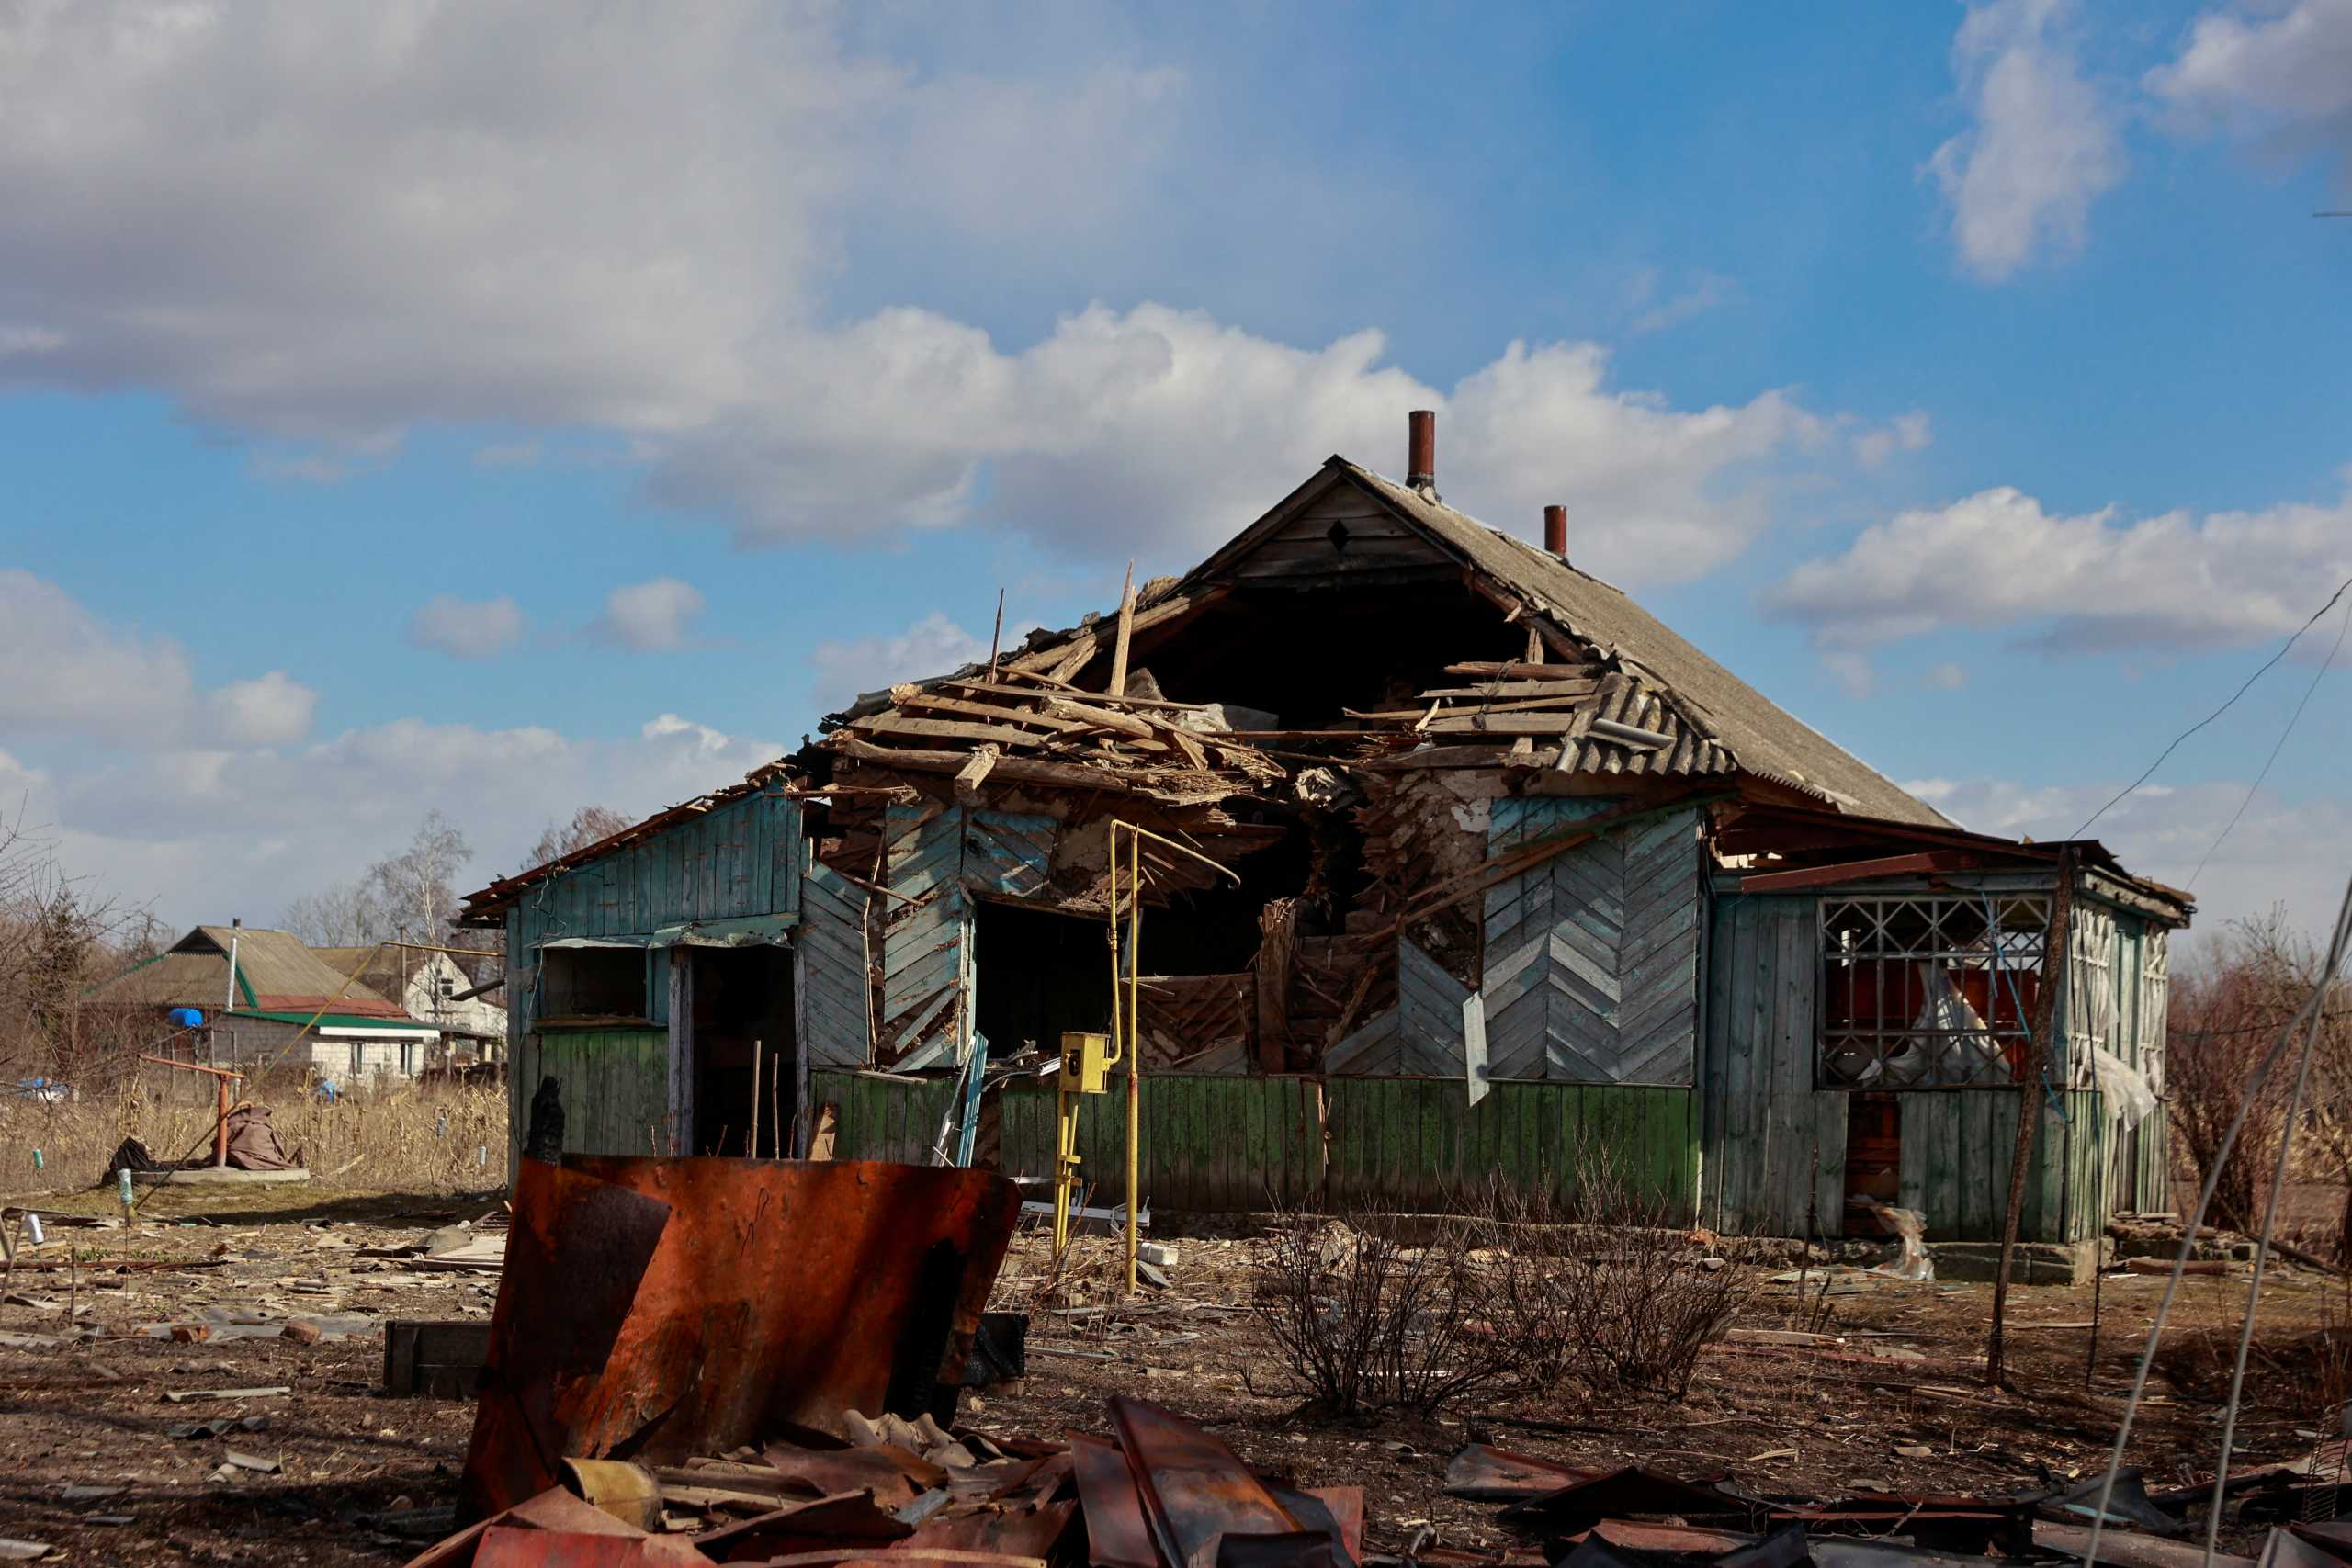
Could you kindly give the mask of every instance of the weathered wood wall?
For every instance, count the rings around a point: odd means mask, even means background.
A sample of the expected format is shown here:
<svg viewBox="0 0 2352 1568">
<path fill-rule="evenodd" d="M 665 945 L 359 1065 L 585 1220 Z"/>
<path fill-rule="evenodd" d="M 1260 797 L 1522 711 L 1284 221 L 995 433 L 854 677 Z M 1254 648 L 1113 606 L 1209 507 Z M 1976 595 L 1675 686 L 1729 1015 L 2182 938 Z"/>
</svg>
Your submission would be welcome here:
<svg viewBox="0 0 2352 1568">
<path fill-rule="evenodd" d="M 871 1049 L 871 989 L 867 959 L 866 917 L 868 895 L 823 864 L 811 864 L 803 876 L 800 924 L 796 934 L 796 1026 L 809 1066 L 863 1067 L 869 1063 Z"/>
<path fill-rule="evenodd" d="M 1698 812 L 1687 811 L 1620 828 L 1551 858 L 1488 890 L 1485 897 L 1484 996 L 1489 1070 L 1492 1078 L 1689 1086 L 1695 1072 L 1702 865 Z M 1617 802 L 1580 797 L 1531 796 L 1496 801 L 1490 813 L 1489 843 L 1496 854 L 1561 830 Z"/>
<path fill-rule="evenodd" d="M 545 1074 L 556 1077 L 565 1117 L 565 1153 L 642 1156 L 669 1152 L 668 1035 L 666 1029 L 577 1030 L 532 1030 L 524 1037 L 514 1062 L 514 1081 L 522 1107 L 511 1133 L 516 1147 L 526 1132 L 530 1101 Z"/>
<path fill-rule="evenodd" d="M 669 951 L 647 945 L 640 957 L 647 975 L 646 1017 L 655 1030 L 549 1031 L 537 1039 L 538 964 L 542 943 L 569 936 L 648 944 L 662 929 L 690 922 L 745 921 L 780 933 L 799 917 L 804 852 L 799 804 L 779 793 L 761 792 L 730 800 L 527 890 L 508 915 L 506 928 L 510 1076 L 510 1170 L 522 1145 L 530 1100 L 546 1072 L 558 1076 L 567 1108 L 567 1141 L 576 1152 L 593 1152 L 575 1136 L 598 1138 L 597 1153 L 645 1154 L 641 1124 L 657 1112 L 665 1126 L 669 1110 Z"/>
<path fill-rule="evenodd" d="M 1283 1206 L 1391 1205 L 1442 1209 L 1461 1190 L 1498 1178 L 1508 1184 L 1558 1192 L 1572 1187 L 1580 1159 L 1606 1158 L 1623 1179 L 1668 1199 L 1678 1220 L 1687 1218 L 1695 1190 L 1695 1109 L 1690 1089 L 1501 1083 L 1472 1108 L 1457 1078 L 1317 1079 L 1295 1077 L 1175 1075 L 1143 1081 L 1140 1160 L 1144 1190 L 1151 1205 L 1170 1212 L 1237 1213 Z M 814 1097 L 839 1108 L 838 1157 L 926 1160 L 951 1093 L 946 1077 L 914 1082 L 826 1071 L 815 1076 Z M 999 1164 L 1010 1175 L 1043 1178 L 1052 1175 L 1055 1103 L 1050 1088 L 1023 1086 L 1005 1089 L 999 1101 Z M 1116 1202 L 1125 1190 L 1125 1081 L 1114 1079 L 1111 1092 L 1080 1100 L 1079 1145 L 1098 1202 Z"/>
<path fill-rule="evenodd" d="M 1712 919 L 1701 1097 L 1703 1147 L 1701 1222 L 1713 1228 L 1797 1236 L 1813 1224 L 1827 1235 L 1843 1231 L 1848 1095 L 1816 1088 L 1819 900 L 1815 895 L 1725 895 L 1715 898 Z M 1930 1241 L 1996 1238 L 2003 1217 L 2018 1127 L 2019 1091 L 2001 1088 L 1900 1092 L 1900 1205 L 1923 1211 Z M 2031 1156 L 2019 1235 L 2029 1240 L 2077 1240 L 2103 1229 L 2105 1214 L 2131 1201 L 2113 1178 L 2101 1177 L 2115 1134 L 2095 1090 L 2070 1090 L 2064 1120 L 2045 1109 Z"/>
</svg>

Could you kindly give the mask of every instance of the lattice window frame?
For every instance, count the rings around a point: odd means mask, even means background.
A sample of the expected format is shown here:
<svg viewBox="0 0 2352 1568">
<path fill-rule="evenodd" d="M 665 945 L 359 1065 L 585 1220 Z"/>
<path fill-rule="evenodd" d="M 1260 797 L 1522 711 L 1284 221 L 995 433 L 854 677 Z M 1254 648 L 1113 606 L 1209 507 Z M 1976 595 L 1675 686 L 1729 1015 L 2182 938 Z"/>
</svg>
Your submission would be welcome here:
<svg viewBox="0 0 2352 1568">
<path fill-rule="evenodd" d="M 2117 921 L 2109 911 L 2078 898 L 2071 911 L 2064 1032 L 2067 1081 L 2076 1089 L 2097 1087 L 2092 1053 L 2101 1051 L 2120 1057 L 2117 964 L 2119 942 Z"/>
<path fill-rule="evenodd" d="M 1885 978 L 1891 962 L 1941 965 L 1947 981 L 1962 970 L 1985 972 L 1988 998 L 2007 983 L 1993 971 L 1994 947 L 1984 942 L 1986 893 L 1961 891 L 1825 895 L 1818 902 L 1821 955 L 1817 970 L 1816 1084 L 1832 1091 L 1920 1090 L 2015 1084 L 2011 1054 L 2021 1055 L 2029 1022 L 2022 1016 L 2003 1023 L 1996 998 L 1993 1022 L 1950 1030 L 1920 1029 L 1917 1018 L 1885 1021 Z M 2041 891 L 1991 893 L 2000 966 L 2015 974 L 2042 975 L 2052 897 Z M 1844 1023 L 1832 1021 L 1840 980 L 1851 987 L 1864 965 L 1873 974 L 1873 1025 L 1853 1021 L 1858 1008 L 1849 1002 Z M 1907 920 L 1924 925 L 1923 941 L 1906 940 L 1896 933 Z"/>
<path fill-rule="evenodd" d="M 2143 936 L 2138 1021 L 2139 1066 L 2155 1094 L 2162 1095 L 2165 1089 L 2165 1037 L 2168 1005 L 2168 930 L 2151 921 Z"/>
</svg>

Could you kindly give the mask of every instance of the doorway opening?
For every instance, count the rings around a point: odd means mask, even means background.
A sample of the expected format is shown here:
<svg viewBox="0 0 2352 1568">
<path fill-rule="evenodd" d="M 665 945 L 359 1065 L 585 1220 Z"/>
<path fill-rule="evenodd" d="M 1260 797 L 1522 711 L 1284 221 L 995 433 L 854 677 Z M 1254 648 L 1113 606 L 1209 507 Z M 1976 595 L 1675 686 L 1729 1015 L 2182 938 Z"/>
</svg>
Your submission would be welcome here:
<svg viewBox="0 0 2352 1568">
<path fill-rule="evenodd" d="M 1895 1234 L 1874 1211 L 1854 1205 L 1852 1199 L 1866 1196 L 1891 1208 L 1898 1205 L 1900 1195 L 1901 1121 L 1898 1097 L 1892 1093 L 1854 1092 L 1849 1095 L 1844 1195 L 1847 1201 L 1838 1222 L 1822 1227 L 1832 1235 L 1883 1235 Z"/>
<path fill-rule="evenodd" d="M 772 1158 L 791 1155 L 794 1149 L 793 1131 L 800 1108 L 794 1022 L 793 955 L 788 948 L 763 945 L 737 948 L 689 948 L 684 954 L 688 1011 L 684 1046 L 692 1077 L 692 1135 L 687 1144 L 692 1153 Z M 754 1054 L 758 1066 L 754 1113 Z"/>
<path fill-rule="evenodd" d="M 1051 1055 L 1058 1052 L 1063 1032 L 1107 1032 L 1110 1025 L 1111 976 L 1106 919 L 1099 916 L 1080 917 L 1022 906 L 980 900 L 975 906 L 976 1029 L 987 1040 L 991 1056 L 1012 1056 L 1033 1045 Z"/>
</svg>

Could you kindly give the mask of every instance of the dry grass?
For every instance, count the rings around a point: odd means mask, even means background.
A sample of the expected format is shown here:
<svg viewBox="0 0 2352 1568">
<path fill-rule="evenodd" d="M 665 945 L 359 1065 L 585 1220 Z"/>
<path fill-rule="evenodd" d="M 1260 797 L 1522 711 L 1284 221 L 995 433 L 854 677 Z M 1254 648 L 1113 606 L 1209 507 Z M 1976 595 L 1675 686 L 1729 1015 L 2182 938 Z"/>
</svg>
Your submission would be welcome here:
<svg viewBox="0 0 2352 1568">
<path fill-rule="evenodd" d="M 330 1105 L 292 1084 L 251 1097 L 268 1108 L 281 1141 L 312 1173 L 314 1184 L 330 1187 L 429 1193 L 472 1191 L 502 1185 L 505 1175 L 508 1115 L 504 1088 L 390 1088 L 347 1095 Z M 158 1161 L 203 1156 L 210 1147 L 215 1106 L 183 1084 L 158 1083 L 164 1068 L 128 1079 L 112 1094 L 54 1106 L 24 1100 L 0 1100 L 0 1192 L 57 1191 L 93 1186 L 103 1179 L 111 1156 L 125 1136 L 137 1136 Z"/>
</svg>

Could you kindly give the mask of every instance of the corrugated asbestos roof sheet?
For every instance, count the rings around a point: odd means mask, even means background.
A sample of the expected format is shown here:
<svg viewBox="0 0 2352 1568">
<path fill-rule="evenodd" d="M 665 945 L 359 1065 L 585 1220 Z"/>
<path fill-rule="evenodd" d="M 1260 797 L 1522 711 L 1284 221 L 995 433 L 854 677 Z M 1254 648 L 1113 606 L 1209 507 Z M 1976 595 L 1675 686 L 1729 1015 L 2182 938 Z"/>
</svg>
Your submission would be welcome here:
<svg viewBox="0 0 2352 1568">
<path fill-rule="evenodd" d="M 1747 772 L 1799 784 L 1851 811 L 1894 820 L 1949 826 L 1948 818 L 1762 695 L 1613 587 L 1524 542 L 1338 456 L 1326 468 L 1345 474 L 1490 577 L 1524 595 L 1561 630 L 1636 667 L 1637 684 L 1623 699 L 1634 705 L 1637 690 L 1688 710 L 1689 716 L 1709 729 Z M 1596 748 L 1604 763 L 1631 761 L 1617 748 Z M 1694 754 L 1702 765 L 1661 771 L 1713 772 Z M 1640 719 L 1625 718 L 1644 728 L 1659 728 Z"/>
</svg>

